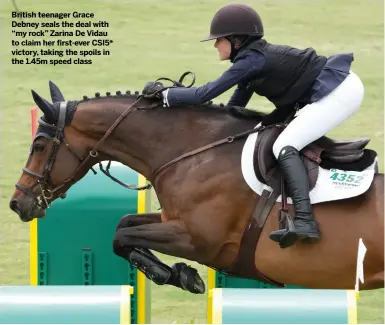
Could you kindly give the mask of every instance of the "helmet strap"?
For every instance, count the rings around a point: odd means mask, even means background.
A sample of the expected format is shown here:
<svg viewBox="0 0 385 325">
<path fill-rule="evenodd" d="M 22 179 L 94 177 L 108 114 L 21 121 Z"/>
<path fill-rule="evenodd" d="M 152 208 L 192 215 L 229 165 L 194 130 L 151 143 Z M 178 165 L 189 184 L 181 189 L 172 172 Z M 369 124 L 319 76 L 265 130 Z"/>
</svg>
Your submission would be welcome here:
<svg viewBox="0 0 385 325">
<path fill-rule="evenodd" d="M 241 35 L 237 36 L 231 35 L 225 38 L 230 42 L 231 46 L 230 62 L 231 61 L 232 63 L 240 50 L 253 41 L 257 39 L 260 39 L 260 37 L 256 38 L 255 36 L 249 35 Z M 236 40 L 240 40 L 240 44 L 237 47 L 235 46 L 236 42 Z"/>
<path fill-rule="evenodd" d="M 227 38 L 229 41 L 231 45 L 230 61 L 233 62 L 238 53 L 239 50 L 235 48 L 234 43 L 233 41 L 228 38 Z"/>
<path fill-rule="evenodd" d="M 231 46 L 230 61 L 233 62 L 239 51 L 245 44 L 247 41 L 248 37 L 246 35 L 246 37 L 242 35 L 243 36 L 235 36 L 231 35 L 225 38 L 230 42 Z M 237 40 L 240 41 L 240 44 L 236 46 Z"/>
</svg>

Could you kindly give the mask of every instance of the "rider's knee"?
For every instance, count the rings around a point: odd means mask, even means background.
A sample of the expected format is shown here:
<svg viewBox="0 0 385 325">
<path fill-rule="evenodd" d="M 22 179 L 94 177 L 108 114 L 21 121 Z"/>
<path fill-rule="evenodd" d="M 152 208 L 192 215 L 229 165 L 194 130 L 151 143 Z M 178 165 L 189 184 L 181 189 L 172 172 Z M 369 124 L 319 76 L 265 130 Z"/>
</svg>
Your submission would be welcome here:
<svg viewBox="0 0 385 325">
<path fill-rule="evenodd" d="M 295 139 L 288 139 L 283 135 L 281 134 L 277 139 L 273 145 L 273 146 L 272 150 L 275 157 L 277 160 L 283 148 L 290 146 L 295 148 L 298 150 L 296 143 L 294 140 Z"/>
</svg>

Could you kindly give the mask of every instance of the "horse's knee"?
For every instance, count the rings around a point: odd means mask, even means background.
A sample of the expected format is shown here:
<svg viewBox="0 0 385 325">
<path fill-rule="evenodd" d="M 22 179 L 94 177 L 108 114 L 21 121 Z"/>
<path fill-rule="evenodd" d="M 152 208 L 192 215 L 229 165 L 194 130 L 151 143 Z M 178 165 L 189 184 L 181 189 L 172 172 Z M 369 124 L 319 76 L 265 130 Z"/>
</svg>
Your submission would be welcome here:
<svg viewBox="0 0 385 325">
<path fill-rule="evenodd" d="M 121 254 L 120 253 L 122 249 L 122 247 L 119 241 L 116 237 L 115 235 L 115 238 L 113 240 L 112 247 L 114 254 L 115 254 L 120 256 Z"/>
<path fill-rule="evenodd" d="M 122 217 L 119 222 L 116 228 L 116 231 L 123 228 L 133 227 L 142 225 L 147 224 L 160 223 L 161 221 L 161 214 L 159 213 L 143 213 L 139 214 L 129 214 Z"/>
<path fill-rule="evenodd" d="M 132 227 L 134 224 L 134 218 L 136 218 L 138 217 L 137 214 L 130 214 L 123 216 L 119 221 L 118 226 L 117 224 L 116 231 L 117 231 L 122 228 Z"/>
<path fill-rule="evenodd" d="M 117 255 L 124 258 L 128 258 L 131 251 L 132 251 L 132 247 L 131 247 L 124 242 L 123 229 L 119 229 L 121 230 L 117 230 L 113 239 L 112 245 L 113 253 Z"/>
</svg>

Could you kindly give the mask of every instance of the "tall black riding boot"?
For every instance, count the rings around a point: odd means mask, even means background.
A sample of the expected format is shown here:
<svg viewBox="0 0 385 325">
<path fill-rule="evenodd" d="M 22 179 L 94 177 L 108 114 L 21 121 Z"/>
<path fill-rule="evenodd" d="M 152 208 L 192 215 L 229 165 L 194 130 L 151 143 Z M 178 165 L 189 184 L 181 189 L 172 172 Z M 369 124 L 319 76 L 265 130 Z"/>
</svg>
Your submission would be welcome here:
<svg viewBox="0 0 385 325">
<path fill-rule="evenodd" d="M 312 243 L 318 241 L 320 234 L 316 223 L 313 216 L 309 195 L 309 181 L 307 172 L 297 150 L 291 146 L 286 146 L 281 151 L 278 158 L 278 163 L 281 170 L 291 198 L 294 204 L 296 214 L 294 220 L 295 232 L 294 237 L 292 231 L 290 236 L 288 236 L 288 229 L 281 229 L 270 233 L 269 238 L 280 243 L 280 247 L 284 248 L 290 246 L 295 242 L 297 238 Z"/>
</svg>

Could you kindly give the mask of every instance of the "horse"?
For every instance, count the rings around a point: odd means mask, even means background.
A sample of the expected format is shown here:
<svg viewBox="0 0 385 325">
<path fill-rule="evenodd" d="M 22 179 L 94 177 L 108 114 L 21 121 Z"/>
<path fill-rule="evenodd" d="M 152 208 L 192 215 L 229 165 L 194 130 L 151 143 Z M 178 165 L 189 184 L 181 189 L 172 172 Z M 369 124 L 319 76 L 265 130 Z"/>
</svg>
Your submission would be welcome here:
<svg viewBox="0 0 385 325">
<path fill-rule="evenodd" d="M 133 214 L 122 216 L 111 244 L 113 252 L 131 263 L 158 285 L 171 285 L 195 294 L 205 293 L 205 285 L 197 271 L 184 263 L 176 263 L 170 267 L 155 256 L 152 251 L 196 262 L 232 276 L 259 280 L 282 287 L 289 285 L 318 289 L 355 289 L 357 250 L 360 238 L 368 250 L 364 262 L 365 282 L 359 285 L 361 290 L 370 290 L 384 287 L 384 175 L 376 169 L 365 192 L 347 198 L 321 201 L 313 204 L 313 212 L 321 232 L 321 241 L 312 244 L 300 241 L 285 249 L 268 237 L 270 232 L 290 223 L 294 210 L 285 192 L 284 183 L 272 157 L 272 142 L 284 127 L 285 123 L 264 127 L 259 126 L 264 114 L 250 109 L 207 103 L 167 108 L 157 98 L 147 98 L 137 92 L 96 93 L 94 97 L 83 96 L 80 100 L 66 101 L 59 88 L 50 80 L 49 85 L 52 103 L 32 90 L 32 97 L 42 112 L 37 132 L 32 142 L 28 158 L 9 203 L 10 208 L 25 222 L 44 217 L 47 207 L 58 198 L 64 199 L 69 188 L 84 177 L 95 165 L 103 161 L 117 161 L 142 174 L 154 189 L 161 205 L 161 211 L 139 215 Z M 329 170 L 342 166 L 361 165 L 361 170 L 374 160 L 362 166 L 363 157 L 375 152 L 365 147 L 369 140 L 340 141 L 324 137 L 300 152 L 308 166 L 312 189 L 320 176 L 314 175 L 314 170 L 318 171 L 321 159 Z M 247 141 L 254 135 L 258 135 L 259 142 L 246 150 L 255 150 L 253 164 L 255 173 L 265 188 L 260 194 L 246 182 L 241 163 Z"/>
</svg>

